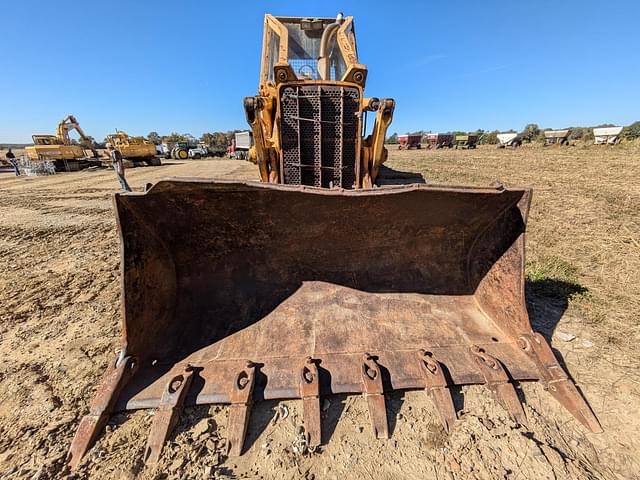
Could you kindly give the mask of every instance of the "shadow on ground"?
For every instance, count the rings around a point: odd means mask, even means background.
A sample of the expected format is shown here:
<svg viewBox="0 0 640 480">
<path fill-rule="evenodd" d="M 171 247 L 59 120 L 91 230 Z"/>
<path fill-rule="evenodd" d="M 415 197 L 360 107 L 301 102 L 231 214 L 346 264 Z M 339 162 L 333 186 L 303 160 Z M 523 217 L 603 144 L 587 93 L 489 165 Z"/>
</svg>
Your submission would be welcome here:
<svg viewBox="0 0 640 480">
<path fill-rule="evenodd" d="M 584 296 L 589 293 L 588 289 L 578 283 L 550 278 L 544 278 L 535 280 L 527 279 L 525 283 L 526 301 L 528 311 L 533 330 L 540 332 L 550 341 L 556 326 L 567 309 L 569 304 L 570 299 L 580 296 Z"/>
</svg>

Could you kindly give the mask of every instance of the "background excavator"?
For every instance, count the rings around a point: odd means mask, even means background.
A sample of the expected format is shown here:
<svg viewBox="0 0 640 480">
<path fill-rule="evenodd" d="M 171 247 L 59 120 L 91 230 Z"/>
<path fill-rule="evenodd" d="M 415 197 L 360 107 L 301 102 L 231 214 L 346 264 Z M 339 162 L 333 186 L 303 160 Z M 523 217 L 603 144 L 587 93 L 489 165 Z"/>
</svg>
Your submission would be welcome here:
<svg viewBox="0 0 640 480">
<path fill-rule="evenodd" d="M 76 169 L 80 167 L 80 161 L 88 158 L 84 146 L 91 151 L 91 158 L 98 159 L 99 155 L 94 143 L 84 132 L 76 118 L 72 115 L 68 115 L 60 121 L 57 127 L 56 135 L 33 135 L 32 137 L 34 144 L 25 148 L 26 152 L 31 160 L 49 160 L 54 161 L 56 168 L 61 170 L 68 169 Z M 74 130 L 78 133 L 83 145 L 76 144 L 70 139 L 69 132 Z"/>
<path fill-rule="evenodd" d="M 166 179 L 142 193 L 116 193 L 115 205 L 121 240 L 123 334 L 121 354 L 109 365 L 88 414 L 82 418 L 67 459 L 73 467 L 79 463 L 115 410 L 156 408 L 143 460 L 156 463 L 184 404 L 229 403 L 228 454 L 241 455 L 253 402 L 268 399 L 302 399 L 303 430 L 308 446 L 322 443 L 321 397 L 333 394 L 362 394 L 368 407 L 374 436 L 389 437 L 385 394 L 393 390 L 420 389 L 431 399 L 445 431 L 456 427 L 452 385 L 483 384 L 519 428 L 526 428 L 527 419 L 513 381 L 537 380 L 589 430 L 602 431 L 597 419 L 541 335 L 531 329 L 524 296 L 524 235 L 532 192 L 530 188 L 457 187 L 416 184 L 375 187 L 377 172 L 387 156 L 383 143 L 395 102 L 363 96 L 368 69 L 358 59 L 352 17 L 298 18 L 266 15 L 258 96 L 246 98 L 243 105 L 256 142 L 250 154 L 259 167 L 262 182 L 218 181 L 206 178 Z M 365 136 L 364 120 L 368 111 L 377 114 L 371 135 Z"/>
<path fill-rule="evenodd" d="M 122 131 L 116 131 L 116 133 L 107 135 L 107 139 L 108 143 L 121 153 L 122 157 L 133 162 L 144 162 L 155 167 L 161 165 L 161 159 L 156 155 L 157 153 L 155 145 L 144 138 L 140 136 L 136 137 L 132 137 Z"/>
</svg>

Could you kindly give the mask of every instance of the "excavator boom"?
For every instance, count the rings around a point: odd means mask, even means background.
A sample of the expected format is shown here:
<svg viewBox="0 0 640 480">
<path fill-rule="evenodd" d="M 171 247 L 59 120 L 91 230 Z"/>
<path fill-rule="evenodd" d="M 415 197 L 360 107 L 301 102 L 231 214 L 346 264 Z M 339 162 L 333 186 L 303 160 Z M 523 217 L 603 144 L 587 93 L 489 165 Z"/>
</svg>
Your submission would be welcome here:
<svg viewBox="0 0 640 480">
<path fill-rule="evenodd" d="M 51 160 L 60 162 L 64 161 L 86 159 L 86 154 L 83 147 L 71 141 L 69 134 L 70 130 L 76 130 L 84 144 L 92 151 L 93 158 L 99 158 L 99 154 L 92 139 L 86 135 L 73 115 L 68 115 L 60 121 L 57 127 L 56 135 L 32 135 L 34 145 L 27 146 L 25 150 L 31 160 Z"/>
<path fill-rule="evenodd" d="M 68 115 L 58 124 L 57 131 L 57 136 L 63 145 L 71 145 L 72 143 L 69 135 L 69 131 L 74 130 L 76 131 L 83 142 L 92 152 L 93 158 L 98 158 L 99 156 L 93 140 L 86 135 L 80 126 L 79 123 L 73 115 Z"/>
</svg>

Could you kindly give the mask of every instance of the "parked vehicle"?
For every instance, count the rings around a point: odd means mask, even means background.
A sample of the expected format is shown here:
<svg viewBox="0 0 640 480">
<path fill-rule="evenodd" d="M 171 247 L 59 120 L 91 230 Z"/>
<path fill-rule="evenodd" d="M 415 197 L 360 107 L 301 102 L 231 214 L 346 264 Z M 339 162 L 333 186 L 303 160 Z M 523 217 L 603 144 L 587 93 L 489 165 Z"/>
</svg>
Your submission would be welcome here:
<svg viewBox="0 0 640 480">
<path fill-rule="evenodd" d="M 448 133 L 444 134 L 440 133 L 431 133 L 426 135 L 427 143 L 429 148 L 439 149 L 440 148 L 452 148 L 454 141 L 454 135 Z"/>
<path fill-rule="evenodd" d="M 153 166 L 157 166 L 161 165 L 161 159 L 157 156 L 157 151 L 156 146 L 142 137 L 132 137 L 122 131 L 116 131 L 116 133 L 107 135 L 107 139 L 108 143 L 121 153 L 122 157 L 135 163 L 143 162 Z"/>
<path fill-rule="evenodd" d="M 422 135 L 420 134 L 405 134 L 398 136 L 399 143 L 398 148 L 399 150 L 406 149 L 408 150 L 412 148 L 421 149 L 421 145 Z"/>
<path fill-rule="evenodd" d="M 34 144 L 26 147 L 25 151 L 31 161 L 52 161 L 57 171 L 75 171 L 89 166 L 92 161 L 98 161 L 99 156 L 94 143 L 84 132 L 80 126 L 76 118 L 72 115 L 68 115 L 59 122 L 55 135 L 33 135 L 32 137 Z M 78 134 L 83 142 L 91 152 L 91 159 L 87 154 L 84 148 L 71 140 L 69 132 L 74 129 Z"/>
<path fill-rule="evenodd" d="M 211 152 L 210 152 L 208 147 L 204 144 L 199 144 L 198 146 L 194 148 L 190 148 L 188 151 L 188 156 L 189 158 L 198 159 L 205 157 L 211 156 Z"/>
<path fill-rule="evenodd" d="M 497 148 L 504 148 L 508 147 L 515 148 L 522 146 L 522 134 L 514 132 L 508 132 L 506 133 L 501 133 L 497 135 L 498 143 L 499 141 Z"/>
<path fill-rule="evenodd" d="M 474 134 L 461 134 L 455 136 L 454 143 L 454 148 L 475 149 L 477 145 L 478 139 L 479 141 L 479 136 Z"/>
<path fill-rule="evenodd" d="M 208 146 L 207 148 L 209 152 L 209 156 L 216 157 L 224 157 L 227 152 L 228 148 L 223 146 L 222 147 L 218 146 Z"/>
<path fill-rule="evenodd" d="M 616 144 L 620 142 L 620 135 L 624 127 L 603 127 L 599 128 L 593 128 L 594 138 L 594 144 L 608 144 L 612 145 Z"/>
<path fill-rule="evenodd" d="M 565 129 L 563 130 L 548 130 L 544 132 L 545 140 L 544 146 L 557 145 L 569 145 L 569 141 L 568 138 L 570 133 L 570 129 Z"/>
<path fill-rule="evenodd" d="M 232 144 L 228 147 L 227 152 L 227 157 L 244 160 L 249 160 L 249 152 L 251 148 L 253 139 L 251 131 L 245 131 L 241 132 L 236 132 L 232 140 Z"/>
<path fill-rule="evenodd" d="M 196 147 L 188 142 L 167 142 L 160 145 L 163 154 L 166 159 L 174 159 L 185 160 L 190 158 L 189 152 L 190 148 Z"/>
</svg>

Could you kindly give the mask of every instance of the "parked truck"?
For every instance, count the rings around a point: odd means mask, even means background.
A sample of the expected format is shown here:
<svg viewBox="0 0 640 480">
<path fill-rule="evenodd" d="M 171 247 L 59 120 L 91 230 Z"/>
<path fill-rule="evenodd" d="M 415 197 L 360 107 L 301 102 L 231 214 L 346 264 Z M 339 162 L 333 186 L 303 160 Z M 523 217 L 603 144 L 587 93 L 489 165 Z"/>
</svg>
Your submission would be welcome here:
<svg viewBox="0 0 640 480">
<path fill-rule="evenodd" d="M 240 132 L 236 132 L 232 140 L 232 144 L 228 147 L 227 152 L 227 156 L 230 158 L 245 160 L 249 159 L 249 152 L 252 146 L 252 135 L 250 131 L 244 131 Z"/>
</svg>

